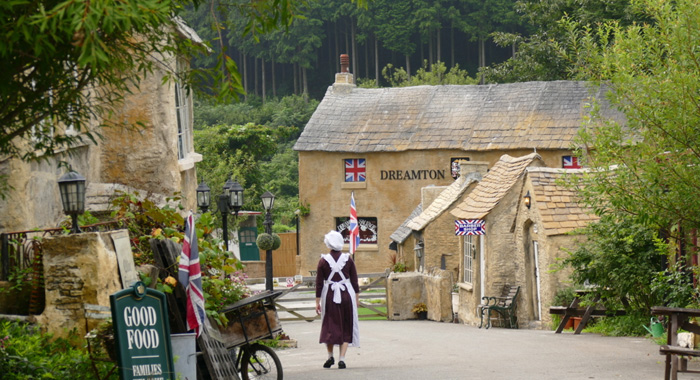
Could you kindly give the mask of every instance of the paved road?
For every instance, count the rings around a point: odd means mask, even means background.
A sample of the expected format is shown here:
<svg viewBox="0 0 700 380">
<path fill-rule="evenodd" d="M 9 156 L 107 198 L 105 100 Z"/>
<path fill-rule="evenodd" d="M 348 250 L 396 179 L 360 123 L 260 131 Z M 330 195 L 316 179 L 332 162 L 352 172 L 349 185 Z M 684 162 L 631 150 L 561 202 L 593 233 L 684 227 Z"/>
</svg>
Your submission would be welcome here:
<svg viewBox="0 0 700 380">
<path fill-rule="evenodd" d="M 509 330 L 497 328 L 486 330 L 464 325 L 426 321 L 360 321 L 361 348 L 349 348 L 346 360 L 348 368 L 343 370 L 337 368 L 323 369 L 322 364 L 327 359 L 324 346 L 318 344 L 319 322 L 284 322 L 283 327 L 286 333 L 298 341 L 298 348 L 277 351 L 284 367 L 285 380 L 372 379 L 487 379 L 491 380 L 506 379 L 570 380 L 587 379 L 663 379 L 663 357 L 658 354 L 658 346 L 646 338 L 616 338 L 590 334 L 555 334 L 551 331 L 531 330 Z M 681 374 L 679 379 L 691 379 L 693 374 Z"/>
</svg>

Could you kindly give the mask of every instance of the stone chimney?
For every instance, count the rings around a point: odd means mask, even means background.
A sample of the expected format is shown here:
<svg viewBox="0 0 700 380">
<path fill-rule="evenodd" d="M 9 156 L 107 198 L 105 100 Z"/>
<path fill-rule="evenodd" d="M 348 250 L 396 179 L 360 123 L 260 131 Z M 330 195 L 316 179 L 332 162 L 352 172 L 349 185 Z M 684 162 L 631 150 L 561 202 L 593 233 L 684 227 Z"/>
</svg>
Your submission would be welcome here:
<svg viewBox="0 0 700 380">
<path fill-rule="evenodd" d="M 339 73 L 336 73 L 335 78 L 334 89 L 339 89 L 348 86 L 355 87 L 353 74 L 349 72 L 350 59 L 348 54 L 340 54 L 340 63 L 341 69 Z"/>
</svg>

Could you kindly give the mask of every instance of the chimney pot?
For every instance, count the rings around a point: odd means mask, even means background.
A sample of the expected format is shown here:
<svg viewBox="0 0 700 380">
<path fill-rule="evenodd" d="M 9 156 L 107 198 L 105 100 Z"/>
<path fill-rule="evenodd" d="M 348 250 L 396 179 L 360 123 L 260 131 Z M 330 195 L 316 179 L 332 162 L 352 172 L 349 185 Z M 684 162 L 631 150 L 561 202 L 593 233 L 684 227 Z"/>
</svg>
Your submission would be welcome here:
<svg viewBox="0 0 700 380">
<path fill-rule="evenodd" d="M 349 71 L 349 62 L 350 64 L 349 55 L 347 54 L 341 54 L 340 57 L 340 64 L 341 68 L 340 72 L 343 73 L 348 73 Z"/>
</svg>

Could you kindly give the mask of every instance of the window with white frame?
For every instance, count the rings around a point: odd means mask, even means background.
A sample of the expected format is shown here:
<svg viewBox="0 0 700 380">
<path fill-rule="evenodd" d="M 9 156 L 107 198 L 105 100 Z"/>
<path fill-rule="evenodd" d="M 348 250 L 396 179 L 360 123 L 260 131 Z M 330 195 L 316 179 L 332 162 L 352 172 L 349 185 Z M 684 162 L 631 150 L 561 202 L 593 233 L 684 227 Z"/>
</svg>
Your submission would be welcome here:
<svg viewBox="0 0 700 380">
<path fill-rule="evenodd" d="M 189 91 L 184 87 L 180 81 L 175 81 L 175 100 L 177 119 L 178 143 L 178 159 L 182 159 L 186 157 L 191 147 L 189 146 L 190 112 L 191 111 L 190 106 Z M 178 74 L 184 71 L 185 64 L 182 60 L 178 60 L 177 65 Z"/>
<path fill-rule="evenodd" d="M 476 257 L 475 235 L 464 235 L 463 238 L 463 282 L 469 284 L 473 284 L 473 262 Z"/>
</svg>

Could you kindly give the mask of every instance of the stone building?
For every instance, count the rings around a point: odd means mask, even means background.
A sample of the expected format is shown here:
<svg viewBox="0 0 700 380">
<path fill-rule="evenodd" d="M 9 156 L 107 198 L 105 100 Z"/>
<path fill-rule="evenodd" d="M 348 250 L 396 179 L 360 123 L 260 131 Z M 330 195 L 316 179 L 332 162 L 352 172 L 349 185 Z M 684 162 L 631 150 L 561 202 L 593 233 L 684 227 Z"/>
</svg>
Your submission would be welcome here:
<svg viewBox="0 0 700 380">
<path fill-rule="evenodd" d="M 500 295 L 500 290 L 505 285 L 519 285 L 520 291 L 517 302 L 518 323 L 522 327 L 540 327 L 552 321 L 547 311 L 557 290 L 567 285 L 569 271 L 552 271 L 557 260 L 566 255 L 565 249 L 574 247 L 577 237 L 568 233 L 596 219 L 588 211 L 580 207 L 573 192 L 556 181 L 566 173 L 577 173 L 581 170 L 545 168 L 543 159 L 537 154 L 533 153 L 516 159 L 505 154 L 466 198 L 450 212 L 458 220 L 483 221 L 486 231 L 484 235 L 461 236 L 460 246 L 461 258 L 459 283 L 459 319 L 465 323 L 479 324 L 478 306 L 484 296 Z"/>
<path fill-rule="evenodd" d="M 454 217 L 447 212 L 463 199 L 476 185 L 486 173 L 488 162 L 462 161 L 460 164 L 461 174 L 450 186 L 431 186 L 421 189 L 422 195 L 421 210 L 416 215 L 412 215 L 403 226 L 409 230 L 413 238 L 406 246 L 400 237 L 401 233 L 397 230 L 398 234 L 392 234 L 390 237 L 397 247 L 397 251 L 403 261 L 411 263 L 410 267 L 420 272 L 424 272 L 436 268 L 444 269 L 451 273 L 455 282 L 459 277 L 459 266 L 461 258 L 459 254 L 459 240 L 454 231 Z M 427 205 L 423 210 L 422 205 Z"/>
<path fill-rule="evenodd" d="M 354 87 L 351 75 L 343 70 L 330 87 L 295 145 L 299 155 L 299 192 L 304 211 L 300 221 L 300 272 L 306 275 L 317 266 L 319 255 L 326 252 L 322 237 L 330 230 L 339 229 L 346 237 L 351 195 L 354 195 L 361 231 L 361 243 L 355 257 L 359 272 L 378 272 L 388 268 L 396 241 L 389 238 L 407 219 L 422 201 L 421 189 L 430 186 L 451 186 L 459 172 L 458 160 L 486 162 L 489 167 L 495 164 L 503 154 L 521 156 L 537 151 L 544 166 L 556 168 L 575 164 L 571 149 L 575 135 L 586 119 L 593 98 L 602 100 L 601 113 L 610 118 L 621 119 L 621 114 L 611 109 L 604 100 L 605 88 L 592 88 L 590 83 L 569 81 L 516 83 L 496 85 L 438 86 L 368 89 Z M 410 233 L 399 238 L 407 247 L 412 238 Z M 424 211 L 430 205 L 423 204 Z"/>
<path fill-rule="evenodd" d="M 551 316 L 548 311 L 558 290 L 572 285 L 569 280 L 570 269 L 558 269 L 558 260 L 567 257 L 567 252 L 574 250 L 577 244 L 584 236 L 577 234 L 576 230 L 600 219 L 590 209 L 580 204 L 576 192 L 563 185 L 567 177 L 579 176 L 587 169 L 559 169 L 539 167 L 529 167 L 526 171 L 518 211 L 513 222 L 513 231 L 515 242 L 513 253 L 519 262 L 522 260 L 523 266 L 516 274 L 516 283 L 524 285 L 522 311 L 524 321 L 540 321 L 543 328 L 551 323 Z M 524 202 L 529 195 L 529 207 Z M 538 276 L 530 276 L 533 272 Z"/>
<path fill-rule="evenodd" d="M 189 65 L 187 58 L 170 56 L 159 61 L 153 74 L 141 79 L 138 91 L 127 95 L 113 117 L 116 120 L 125 120 L 132 124 L 141 123 L 142 127 L 130 129 L 103 128 L 100 132 L 103 138 L 93 144 L 86 138 L 84 144 L 72 147 L 62 156 L 34 162 L 24 162 L 17 159 L 0 159 L 0 173 L 7 174 L 11 190 L 5 199 L 0 199 L 0 232 L 6 232 L 55 227 L 64 218 L 57 181 L 67 170 L 57 166 L 59 159 L 65 161 L 86 178 L 87 193 L 86 208 L 94 212 L 104 211 L 115 191 L 138 191 L 142 196 L 149 195 L 164 202 L 165 198 L 178 192 L 182 195 L 185 208 L 194 210 L 196 205 L 195 195 L 196 179 L 195 163 L 202 160 L 202 156 L 194 152 L 192 129 L 192 97 L 182 84 L 169 81 L 164 83 L 163 79 L 169 69 L 183 70 Z M 182 38 L 187 38 L 196 43 L 202 43 L 197 34 L 180 20 L 175 19 L 174 32 Z"/>
</svg>

